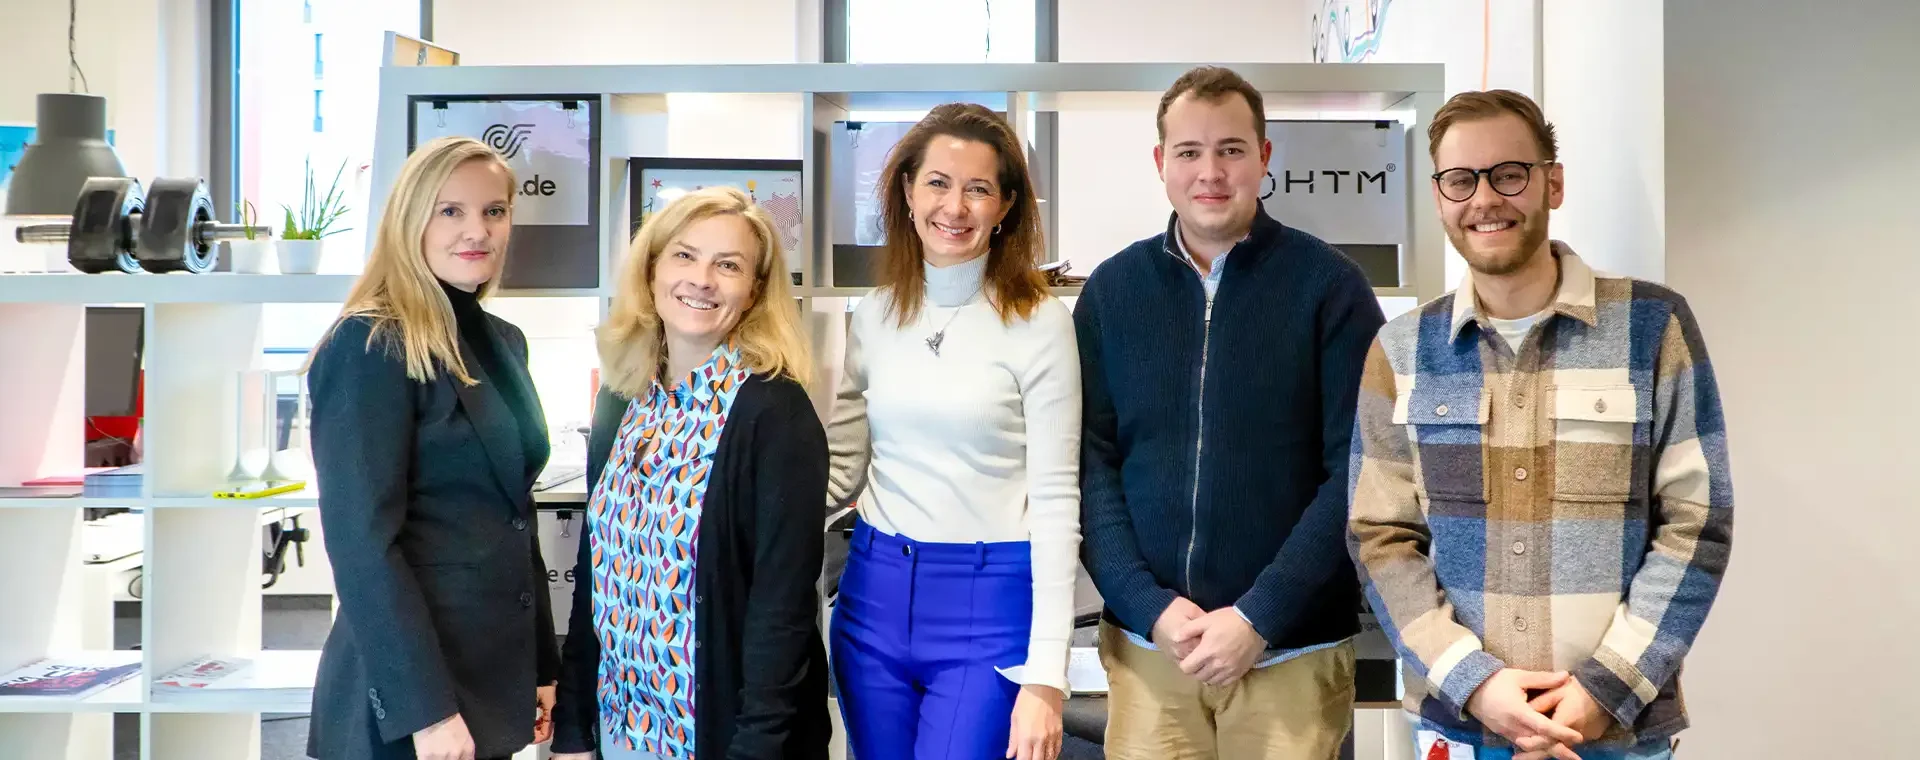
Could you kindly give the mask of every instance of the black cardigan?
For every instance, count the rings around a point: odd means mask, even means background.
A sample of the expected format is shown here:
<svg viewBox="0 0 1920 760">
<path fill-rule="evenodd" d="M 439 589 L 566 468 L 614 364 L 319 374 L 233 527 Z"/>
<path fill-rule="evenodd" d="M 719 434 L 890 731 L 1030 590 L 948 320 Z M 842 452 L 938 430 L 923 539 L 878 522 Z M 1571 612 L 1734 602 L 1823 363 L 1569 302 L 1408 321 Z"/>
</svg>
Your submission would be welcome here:
<svg viewBox="0 0 1920 760">
<path fill-rule="evenodd" d="M 824 430 L 804 389 L 794 381 L 755 374 L 740 387 L 721 433 L 703 502 L 695 574 L 695 639 L 699 650 L 695 672 L 695 746 L 699 758 L 798 760 L 827 757 L 832 724 L 827 713 L 827 660 L 818 623 L 819 603 L 816 584 L 823 565 L 823 525 L 828 459 Z M 552 752 L 583 752 L 597 747 L 600 736 L 598 689 L 599 643 L 593 621 L 592 530 L 585 530 L 580 541 L 569 627 L 564 646 Z M 588 456 L 588 484 L 597 486 L 630 400 L 603 388 L 597 400 Z"/>
</svg>

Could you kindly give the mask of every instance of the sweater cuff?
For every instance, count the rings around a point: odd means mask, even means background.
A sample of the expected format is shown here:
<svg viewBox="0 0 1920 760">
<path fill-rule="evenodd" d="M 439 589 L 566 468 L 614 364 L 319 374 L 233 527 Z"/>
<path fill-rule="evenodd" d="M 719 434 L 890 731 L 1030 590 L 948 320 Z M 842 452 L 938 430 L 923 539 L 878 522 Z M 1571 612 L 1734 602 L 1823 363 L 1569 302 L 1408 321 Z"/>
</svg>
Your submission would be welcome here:
<svg viewBox="0 0 1920 760">
<path fill-rule="evenodd" d="M 1151 641 L 1153 637 L 1153 626 L 1178 597 L 1174 592 L 1149 582 L 1139 588 L 1129 590 L 1118 605 L 1109 600 L 1109 606 L 1115 610 L 1122 624 L 1143 638 Z"/>
<path fill-rule="evenodd" d="M 1010 680 L 1023 685 L 1037 685 L 1054 687 L 1064 693 L 1068 691 L 1067 666 L 1069 659 L 1069 642 L 1062 640 L 1034 640 L 1029 643 L 1027 658 L 1023 666 L 1002 671 Z"/>
</svg>

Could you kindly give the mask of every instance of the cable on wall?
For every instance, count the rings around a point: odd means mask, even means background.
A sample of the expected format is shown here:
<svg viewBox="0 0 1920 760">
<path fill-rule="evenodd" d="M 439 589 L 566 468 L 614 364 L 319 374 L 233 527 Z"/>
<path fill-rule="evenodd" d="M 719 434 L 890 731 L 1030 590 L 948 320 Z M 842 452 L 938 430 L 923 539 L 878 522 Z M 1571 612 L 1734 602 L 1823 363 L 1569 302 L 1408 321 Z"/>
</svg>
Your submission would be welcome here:
<svg viewBox="0 0 1920 760">
<path fill-rule="evenodd" d="M 69 77 L 69 87 L 70 91 L 86 92 L 90 90 L 90 85 L 77 59 L 76 42 L 77 16 L 77 0 L 69 0 L 69 31 L 68 42 L 70 66 Z M 80 86 L 80 90 L 75 90 L 76 74 Z"/>
<path fill-rule="evenodd" d="M 992 37 L 991 20 L 991 0 L 983 0 L 986 15 L 985 34 L 985 51 L 983 55 L 983 61 L 990 60 L 991 54 Z"/>
</svg>

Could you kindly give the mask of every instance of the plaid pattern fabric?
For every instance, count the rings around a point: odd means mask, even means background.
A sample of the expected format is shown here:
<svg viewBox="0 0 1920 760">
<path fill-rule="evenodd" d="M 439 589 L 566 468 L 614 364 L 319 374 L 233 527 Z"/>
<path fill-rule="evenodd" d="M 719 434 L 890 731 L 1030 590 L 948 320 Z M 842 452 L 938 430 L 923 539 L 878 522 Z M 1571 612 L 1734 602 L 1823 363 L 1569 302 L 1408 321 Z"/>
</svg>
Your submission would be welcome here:
<svg viewBox="0 0 1920 760">
<path fill-rule="evenodd" d="M 1428 728 L 1458 742 L 1507 746 L 1464 711 L 1469 695 L 1501 667 L 1572 672 L 1617 724 L 1595 746 L 1617 746 L 1672 735 L 1687 725 L 1677 679 L 1681 665 L 1715 597 L 1730 551 L 1732 500 L 1724 422 L 1704 342 L 1684 299 L 1658 284 L 1596 274 L 1564 244 L 1553 242 L 1561 275 L 1555 299 L 1515 353 L 1476 313 L 1471 274 L 1458 290 L 1394 320 L 1379 332 L 1368 358 L 1359 395 L 1350 472 L 1349 546 L 1370 601 L 1407 667 L 1406 704 Z"/>
</svg>

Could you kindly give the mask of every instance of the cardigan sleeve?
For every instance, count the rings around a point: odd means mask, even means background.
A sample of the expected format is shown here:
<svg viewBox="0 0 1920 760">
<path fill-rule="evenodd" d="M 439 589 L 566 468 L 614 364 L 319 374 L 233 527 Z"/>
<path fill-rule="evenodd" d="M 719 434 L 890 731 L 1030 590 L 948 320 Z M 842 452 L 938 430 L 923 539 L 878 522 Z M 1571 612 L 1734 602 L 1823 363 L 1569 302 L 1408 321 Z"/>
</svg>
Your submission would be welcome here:
<svg viewBox="0 0 1920 760">
<path fill-rule="evenodd" d="M 594 627 L 591 591 L 594 583 L 591 556 L 594 532 L 587 514 L 582 514 L 579 542 L 573 568 L 573 584 L 568 627 L 561 654 L 560 679 L 553 719 L 555 729 L 550 750 L 555 753 L 589 752 L 597 748 L 599 708 L 597 699 L 600 650 L 599 639 Z M 608 458 L 629 401 L 603 387 L 596 400 L 589 442 L 587 484 L 590 500 Z"/>
<path fill-rule="evenodd" d="M 747 590 L 746 622 L 742 632 L 740 670 L 743 678 L 734 736 L 724 756 L 730 760 L 779 760 L 813 701 L 825 699 L 825 693 L 811 693 L 807 686 L 825 681 L 809 677 L 810 649 L 818 644 L 816 581 L 822 569 L 823 549 L 818 503 L 827 488 L 829 458 L 825 432 L 804 392 L 795 384 L 778 385 L 772 402 L 758 417 L 754 430 L 750 477 L 753 530 L 751 582 Z"/>
</svg>

